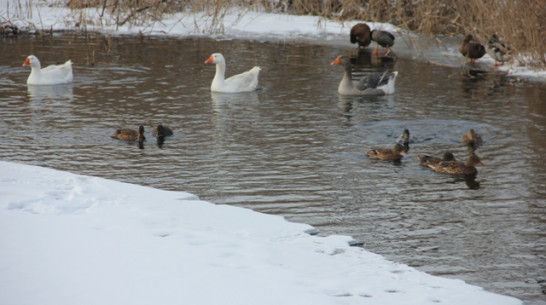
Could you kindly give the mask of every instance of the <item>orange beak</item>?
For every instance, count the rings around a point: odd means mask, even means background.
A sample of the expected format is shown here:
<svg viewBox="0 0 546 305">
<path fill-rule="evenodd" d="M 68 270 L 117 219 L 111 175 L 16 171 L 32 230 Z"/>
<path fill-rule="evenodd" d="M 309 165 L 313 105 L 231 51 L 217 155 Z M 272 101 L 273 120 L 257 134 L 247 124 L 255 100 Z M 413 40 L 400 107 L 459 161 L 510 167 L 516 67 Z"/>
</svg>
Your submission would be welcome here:
<svg viewBox="0 0 546 305">
<path fill-rule="evenodd" d="M 335 59 L 331 64 L 332 65 L 339 65 L 340 63 L 339 57 Z"/>
<path fill-rule="evenodd" d="M 205 62 L 205 64 L 208 64 L 213 63 L 213 56 L 211 55 Z"/>
<path fill-rule="evenodd" d="M 485 166 L 485 164 L 484 163 L 480 161 L 480 162 L 476 164 L 478 165 Z"/>
<path fill-rule="evenodd" d="M 28 57 L 27 57 L 23 65 L 23 66 L 27 66 L 30 65 L 30 61 Z"/>
</svg>

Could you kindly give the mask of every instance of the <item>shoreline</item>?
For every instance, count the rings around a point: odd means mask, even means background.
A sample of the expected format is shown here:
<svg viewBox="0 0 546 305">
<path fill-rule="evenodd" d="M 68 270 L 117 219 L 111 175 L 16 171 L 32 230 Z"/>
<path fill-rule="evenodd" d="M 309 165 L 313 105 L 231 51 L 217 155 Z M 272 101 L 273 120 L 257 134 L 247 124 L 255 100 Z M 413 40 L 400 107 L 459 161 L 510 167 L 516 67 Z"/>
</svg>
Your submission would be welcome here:
<svg viewBox="0 0 546 305">
<path fill-rule="evenodd" d="M 299 42 L 323 45 L 331 45 L 358 53 L 356 46 L 349 43 L 349 30 L 353 25 L 362 21 L 350 21 L 342 22 L 314 16 L 302 16 L 251 11 L 240 12 L 230 9 L 219 19 L 207 13 L 178 13 L 170 15 L 164 15 L 162 20 L 144 22 L 140 25 L 125 24 L 121 26 L 114 24 L 115 16 L 105 15 L 99 18 L 99 8 L 87 8 L 73 11 L 65 7 L 50 6 L 42 2 L 31 8 L 25 8 L 13 16 L 14 22 L 8 15 L 6 19 L 14 25 L 21 28 L 26 27 L 30 34 L 42 31 L 50 34 L 72 32 L 85 34 L 87 32 L 115 36 L 134 35 L 141 36 L 179 38 L 235 39 L 274 42 Z M 458 43 L 462 37 L 429 38 L 419 34 L 405 31 L 391 24 L 366 22 L 372 28 L 387 30 L 393 32 L 397 38 L 393 50 L 397 56 L 455 68 L 465 68 L 464 59 L 458 52 Z M 477 61 L 477 67 L 487 72 L 504 73 L 508 76 L 533 81 L 546 82 L 546 70 L 536 70 L 526 66 L 518 66 L 519 62 L 498 67 L 493 67 L 494 60 L 487 54 Z M 5 11 L 9 14 L 9 10 L 0 7 L 0 12 Z M 27 18 L 20 18 L 26 14 Z"/>
</svg>

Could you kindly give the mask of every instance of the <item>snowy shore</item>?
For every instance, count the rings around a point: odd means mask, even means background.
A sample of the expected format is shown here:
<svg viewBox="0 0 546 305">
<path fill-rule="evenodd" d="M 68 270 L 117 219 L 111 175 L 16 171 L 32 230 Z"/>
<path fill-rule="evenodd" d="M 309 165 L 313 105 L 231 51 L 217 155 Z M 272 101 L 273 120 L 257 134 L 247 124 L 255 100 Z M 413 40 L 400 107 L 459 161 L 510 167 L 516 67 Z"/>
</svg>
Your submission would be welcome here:
<svg viewBox="0 0 546 305">
<path fill-rule="evenodd" d="M 308 225 L 288 222 L 282 217 L 262 214 L 246 209 L 206 202 L 189 193 L 166 191 L 28 165 L 0 161 L 0 245 L 0 304 L 22 305 L 45 304 L 133 304 L 263 304 L 452 304 L 509 305 L 522 303 L 517 299 L 488 292 L 459 280 L 435 277 L 402 264 L 394 263 L 361 248 L 349 246 L 350 236 L 319 237 L 308 234 L 313 228 Z"/>
</svg>

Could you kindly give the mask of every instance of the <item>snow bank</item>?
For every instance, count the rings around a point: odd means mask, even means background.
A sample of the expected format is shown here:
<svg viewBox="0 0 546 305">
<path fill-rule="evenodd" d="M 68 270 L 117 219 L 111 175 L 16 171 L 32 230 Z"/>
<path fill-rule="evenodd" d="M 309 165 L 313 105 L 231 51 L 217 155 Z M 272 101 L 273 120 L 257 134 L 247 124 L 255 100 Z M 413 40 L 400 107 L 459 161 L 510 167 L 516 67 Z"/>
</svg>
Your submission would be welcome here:
<svg viewBox="0 0 546 305">
<path fill-rule="evenodd" d="M 349 245 L 350 237 L 342 236 L 317 237 L 304 233 L 313 228 L 304 224 L 290 223 L 281 217 L 262 214 L 247 209 L 207 203 L 188 193 L 165 191 L 98 178 L 73 174 L 44 168 L 0 161 L 0 269 L 0 304 L 20 305 L 49 304 L 63 305 L 108 304 L 202 304 L 382 304 L 460 304 L 501 305 L 522 304 L 519 300 L 485 291 L 462 281 L 435 277 L 406 266 L 388 261 L 382 257 Z"/>
</svg>

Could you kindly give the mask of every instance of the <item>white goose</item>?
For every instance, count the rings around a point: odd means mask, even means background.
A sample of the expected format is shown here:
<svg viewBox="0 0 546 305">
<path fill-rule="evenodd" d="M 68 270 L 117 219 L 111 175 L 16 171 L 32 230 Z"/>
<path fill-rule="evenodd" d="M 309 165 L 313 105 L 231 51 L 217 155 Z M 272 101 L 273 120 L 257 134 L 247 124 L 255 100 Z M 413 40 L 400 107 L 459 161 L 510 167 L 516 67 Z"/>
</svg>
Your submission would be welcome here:
<svg viewBox="0 0 546 305">
<path fill-rule="evenodd" d="M 374 96 L 392 94 L 395 92 L 395 81 L 398 73 L 397 71 L 391 72 L 385 72 L 369 75 L 363 78 L 359 81 L 352 80 L 352 66 L 349 57 L 340 54 L 330 65 L 341 65 L 344 69 L 344 75 L 338 87 L 338 93 L 341 95 L 351 95 Z"/>
<path fill-rule="evenodd" d="M 31 66 L 31 72 L 27 80 L 27 85 L 50 85 L 63 84 L 72 82 L 73 78 L 72 68 L 72 64 L 71 59 L 61 65 L 51 65 L 46 67 L 42 69 L 40 62 L 36 56 L 30 54 L 26 59 L 23 66 Z"/>
<path fill-rule="evenodd" d="M 218 92 L 230 93 L 241 92 L 248 92 L 256 90 L 258 83 L 258 78 L 261 68 L 257 66 L 253 67 L 251 70 L 232 76 L 225 80 L 225 72 L 226 66 L 224 56 L 220 53 L 213 53 L 205 62 L 205 64 L 216 63 L 216 72 L 211 85 L 211 92 Z"/>
</svg>

